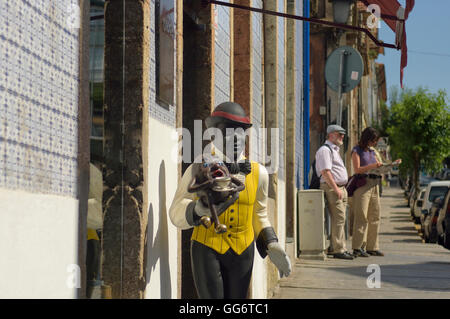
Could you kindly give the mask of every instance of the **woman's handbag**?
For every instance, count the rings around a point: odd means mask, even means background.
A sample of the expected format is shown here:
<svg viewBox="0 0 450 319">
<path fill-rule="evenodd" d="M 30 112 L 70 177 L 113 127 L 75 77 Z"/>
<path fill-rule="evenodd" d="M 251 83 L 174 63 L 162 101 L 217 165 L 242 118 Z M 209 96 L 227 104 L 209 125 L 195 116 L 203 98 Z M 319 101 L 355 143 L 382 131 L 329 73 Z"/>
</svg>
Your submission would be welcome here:
<svg viewBox="0 0 450 319">
<path fill-rule="evenodd" d="M 355 190 L 363 186 L 367 183 L 366 176 L 357 174 L 351 176 L 347 184 L 346 185 L 346 189 L 349 197 L 352 197 Z"/>
</svg>

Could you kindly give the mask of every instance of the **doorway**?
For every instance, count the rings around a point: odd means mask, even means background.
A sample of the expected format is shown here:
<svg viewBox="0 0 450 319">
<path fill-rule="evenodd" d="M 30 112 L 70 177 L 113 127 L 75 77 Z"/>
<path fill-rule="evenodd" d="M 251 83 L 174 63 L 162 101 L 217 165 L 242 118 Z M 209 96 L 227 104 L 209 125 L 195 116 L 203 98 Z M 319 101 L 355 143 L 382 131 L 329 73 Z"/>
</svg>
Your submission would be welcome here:
<svg viewBox="0 0 450 319">
<path fill-rule="evenodd" d="M 101 0 L 94 1 L 90 0 L 90 7 L 89 79 L 90 113 L 90 161 L 89 165 L 90 177 L 88 203 L 87 230 L 86 267 L 86 298 L 91 299 L 96 299 L 101 298 L 101 287 L 102 285 L 100 272 L 101 264 L 101 243 L 103 223 L 102 195 L 103 191 L 103 178 L 104 158 L 103 149 L 104 143 L 103 116 L 104 94 L 104 38 L 105 34 L 104 11 L 105 2 Z"/>
<path fill-rule="evenodd" d="M 210 115 L 210 109 L 213 102 L 212 89 L 213 73 L 213 32 L 211 26 L 211 11 L 201 7 L 200 2 L 190 1 L 184 1 L 183 14 L 183 97 L 182 126 L 190 131 L 191 139 L 190 144 L 185 145 L 194 145 L 194 120 L 202 120 Z M 190 256 L 190 240 L 193 229 L 182 231 L 181 254 L 181 298 L 197 298 L 196 292 L 192 275 Z M 185 149 L 183 144 L 183 151 L 189 151 L 192 159 L 201 154 L 194 154 L 196 147 L 191 147 L 189 150 Z M 184 173 L 190 163 L 182 163 L 182 173 Z M 202 133 L 205 129 L 204 123 L 202 125 Z M 206 146 L 205 140 L 201 150 Z"/>
</svg>

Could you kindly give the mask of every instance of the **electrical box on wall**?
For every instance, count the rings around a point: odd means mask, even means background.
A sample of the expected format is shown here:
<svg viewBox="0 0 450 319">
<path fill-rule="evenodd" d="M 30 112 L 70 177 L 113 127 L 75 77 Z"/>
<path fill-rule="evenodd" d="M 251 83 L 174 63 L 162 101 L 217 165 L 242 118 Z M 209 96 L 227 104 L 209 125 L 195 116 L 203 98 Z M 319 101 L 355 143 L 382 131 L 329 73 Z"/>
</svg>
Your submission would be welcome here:
<svg viewBox="0 0 450 319">
<path fill-rule="evenodd" d="M 321 190 L 302 190 L 298 192 L 298 233 L 299 242 L 298 246 L 300 250 L 300 258 L 307 259 L 314 259 L 325 260 L 325 255 L 324 251 L 326 250 L 324 219 L 325 206 L 324 199 L 324 192 Z"/>
</svg>

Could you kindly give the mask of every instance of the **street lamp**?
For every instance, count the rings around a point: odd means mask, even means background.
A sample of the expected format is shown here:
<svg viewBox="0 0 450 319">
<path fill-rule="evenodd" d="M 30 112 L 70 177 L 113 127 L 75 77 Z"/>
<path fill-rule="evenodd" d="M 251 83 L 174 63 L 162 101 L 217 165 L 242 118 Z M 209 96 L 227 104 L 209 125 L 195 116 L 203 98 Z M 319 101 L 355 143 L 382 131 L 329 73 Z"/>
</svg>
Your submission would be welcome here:
<svg viewBox="0 0 450 319">
<path fill-rule="evenodd" d="M 333 16 L 334 22 L 344 24 L 346 24 L 350 14 L 350 8 L 351 4 L 356 0 L 331 0 L 333 4 Z"/>
</svg>

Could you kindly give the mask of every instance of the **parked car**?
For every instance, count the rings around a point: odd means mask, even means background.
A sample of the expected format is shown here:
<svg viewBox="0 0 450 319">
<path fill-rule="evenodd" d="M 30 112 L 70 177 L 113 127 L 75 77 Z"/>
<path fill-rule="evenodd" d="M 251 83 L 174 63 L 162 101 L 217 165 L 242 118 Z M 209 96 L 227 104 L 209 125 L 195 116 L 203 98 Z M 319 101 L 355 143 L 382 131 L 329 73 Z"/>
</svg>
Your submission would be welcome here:
<svg viewBox="0 0 450 319">
<path fill-rule="evenodd" d="M 438 243 L 444 247 L 450 250 L 450 191 L 448 191 L 442 204 L 442 208 L 439 210 L 439 214 L 437 222 Z"/>
<path fill-rule="evenodd" d="M 399 174 L 399 170 L 398 166 L 393 166 L 390 173 L 391 173 L 392 176 L 398 176 Z"/>
<path fill-rule="evenodd" d="M 424 228 L 423 237 L 426 243 L 436 243 L 438 238 L 437 223 L 439 212 L 442 206 L 444 200 L 444 196 L 439 196 L 441 197 L 436 197 L 429 212 L 426 216 L 424 222 Z"/>
<path fill-rule="evenodd" d="M 444 167 L 438 171 L 434 172 L 433 177 L 438 180 L 449 180 L 450 178 L 450 168 L 446 167 Z"/>
<path fill-rule="evenodd" d="M 414 219 L 414 223 L 416 224 L 420 224 L 420 217 L 421 217 L 423 201 L 426 189 L 427 188 L 422 188 L 419 193 L 418 198 L 413 202 L 412 211 L 412 216 Z"/>
<path fill-rule="evenodd" d="M 449 168 L 446 168 L 442 169 L 439 173 L 437 177 L 440 180 L 450 180 L 450 170 Z"/>
<path fill-rule="evenodd" d="M 430 214 L 433 203 L 437 197 L 443 197 L 447 192 L 450 187 L 450 181 L 434 181 L 429 183 L 426 189 L 423 201 L 421 206 L 422 208 L 422 212 L 420 217 L 421 229 L 422 233 L 425 234 L 425 222 Z"/>
<path fill-rule="evenodd" d="M 410 207 L 411 212 L 413 211 L 413 207 L 414 203 L 417 199 L 417 195 L 415 191 L 415 187 L 414 185 L 411 189 L 410 194 L 409 192 L 408 205 L 406 206 Z M 425 187 L 427 185 L 420 185 L 419 189 L 421 189 Z M 419 191 L 420 193 L 420 190 Z"/>
<path fill-rule="evenodd" d="M 408 195 L 408 201 L 407 206 L 411 208 L 412 211 L 414 201 L 417 200 L 417 197 L 415 197 L 416 193 L 415 190 L 415 186 L 413 185 L 407 193 Z M 419 190 L 418 194 L 420 191 L 420 189 L 425 188 L 430 182 L 437 181 L 437 180 L 431 177 L 425 176 L 420 176 L 419 183 Z"/>
<path fill-rule="evenodd" d="M 422 208 L 428 210 L 431 208 L 432 204 L 437 197 L 445 196 L 445 195 L 450 187 L 450 181 L 433 181 L 427 185 L 426 191 L 424 197 L 424 202 Z"/>
<path fill-rule="evenodd" d="M 409 198 L 410 191 L 413 185 L 412 184 L 412 179 L 409 175 L 405 178 L 403 186 L 404 192 L 405 197 Z"/>
</svg>

